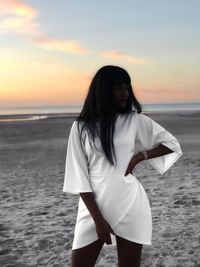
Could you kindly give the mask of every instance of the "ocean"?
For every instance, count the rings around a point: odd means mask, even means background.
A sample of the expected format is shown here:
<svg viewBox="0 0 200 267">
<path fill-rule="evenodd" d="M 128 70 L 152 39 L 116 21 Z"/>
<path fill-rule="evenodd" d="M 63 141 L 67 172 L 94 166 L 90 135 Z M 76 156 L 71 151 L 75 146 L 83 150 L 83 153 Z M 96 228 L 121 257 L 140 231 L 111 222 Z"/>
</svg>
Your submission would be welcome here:
<svg viewBox="0 0 200 267">
<path fill-rule="evenodd" d="M 66 116 L 67 115 L 69 116 L 80 112 L 82 108 L 82 105 L 64 105 L 60 106 L 38 106 L 16 107 L 0 107 L 0 121 L 30 120 L 44 119 L 50 117 Z M 149 103 L 141 104 L 143 112 L 167 112 L 186 111 L 184 112 L 191 111 L 200 111 L 200 102 L 192 102 L 194 103 L 188 102 L 190 103 Z"/>
</svg>

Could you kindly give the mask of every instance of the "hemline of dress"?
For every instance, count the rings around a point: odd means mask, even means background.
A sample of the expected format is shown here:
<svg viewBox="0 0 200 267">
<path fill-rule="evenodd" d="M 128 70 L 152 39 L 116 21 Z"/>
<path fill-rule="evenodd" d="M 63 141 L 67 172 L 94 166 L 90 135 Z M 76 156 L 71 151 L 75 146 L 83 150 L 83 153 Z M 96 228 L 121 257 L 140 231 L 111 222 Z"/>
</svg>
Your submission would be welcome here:
<svg viewBox="0 0 200 267">
<path fill-rule="evenodd" d="M 127 240 L 133 242 L 144 245 L 152 245 L 152 243 L 151 242 L 147 242 L 136 239 L 132 238 L 134 239 L 130 239 L 130 238 L 123 235 L 123 236 L 118 234 L 116 235 Z"/>
<path fill-rule="evenodd" d="M 147 242 L 136 239 L 131 239 L 128 237 L 117 234 L 116 233 L 115 237 L 116 235 L 129 241 L 137 243 L 143 245 L 147 245 L 151 246 L 152 244 L 151 242 Z M 83 248 L 93 243 L 98 240 L 98 238 L 88 244 L 81 246 L 75 247 L 77 248 L 72 248 L 72 250 L 74 250 L 78 249 Z M 105 242 L 103 246 L 112 247 L 116 246 L 116 244 L 107 245 Z"/>
</svg>

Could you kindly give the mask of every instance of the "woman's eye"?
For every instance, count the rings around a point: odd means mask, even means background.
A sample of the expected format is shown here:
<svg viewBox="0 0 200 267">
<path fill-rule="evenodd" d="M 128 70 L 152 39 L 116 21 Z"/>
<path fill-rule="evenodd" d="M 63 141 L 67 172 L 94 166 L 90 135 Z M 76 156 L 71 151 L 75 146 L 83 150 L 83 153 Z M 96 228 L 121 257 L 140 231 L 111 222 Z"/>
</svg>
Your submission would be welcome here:
<svg viewBox="0 0 200 267">
<path fill-rule="evenodd" d="M 118 85 L 120 86 L 116 86 L 112 87 L 115 89 L 113 90 L 120 91 L 124 89 L 125 89 L 129 90 L 127 89 L 131 86 L 127 84 L 128 85 L 122 86 Z"/>
</svg>

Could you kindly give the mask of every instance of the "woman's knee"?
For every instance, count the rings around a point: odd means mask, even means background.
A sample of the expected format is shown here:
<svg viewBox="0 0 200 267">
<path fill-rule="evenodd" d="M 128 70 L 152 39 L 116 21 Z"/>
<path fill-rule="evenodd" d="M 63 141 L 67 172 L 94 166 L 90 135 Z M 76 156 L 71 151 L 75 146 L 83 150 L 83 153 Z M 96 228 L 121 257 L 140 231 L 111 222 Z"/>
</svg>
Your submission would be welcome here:
<svg viewBox="0 0 200 267">
<path fill-rule="evenodd" d="M 84 247 L 78 249 L 72 250 L 71 267 L 94 267 L 97 259 L 103 246 L 103 243 L 99 240 L 96 241 Z"/>
</svg>

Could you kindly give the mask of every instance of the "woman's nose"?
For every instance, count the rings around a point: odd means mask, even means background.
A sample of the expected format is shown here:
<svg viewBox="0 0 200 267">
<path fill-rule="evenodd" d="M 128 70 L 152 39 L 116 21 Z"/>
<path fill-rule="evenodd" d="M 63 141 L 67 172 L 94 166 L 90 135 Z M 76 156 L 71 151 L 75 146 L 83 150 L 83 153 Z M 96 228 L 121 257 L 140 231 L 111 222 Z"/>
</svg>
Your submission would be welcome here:
<svg viewBox="0 0 200 267">
<path fill-rule="evenodd" d="M 129 92 L 127 86 L 121 86 L 120 95 L 127 96 L 128 96 Z"/>
</svg>

